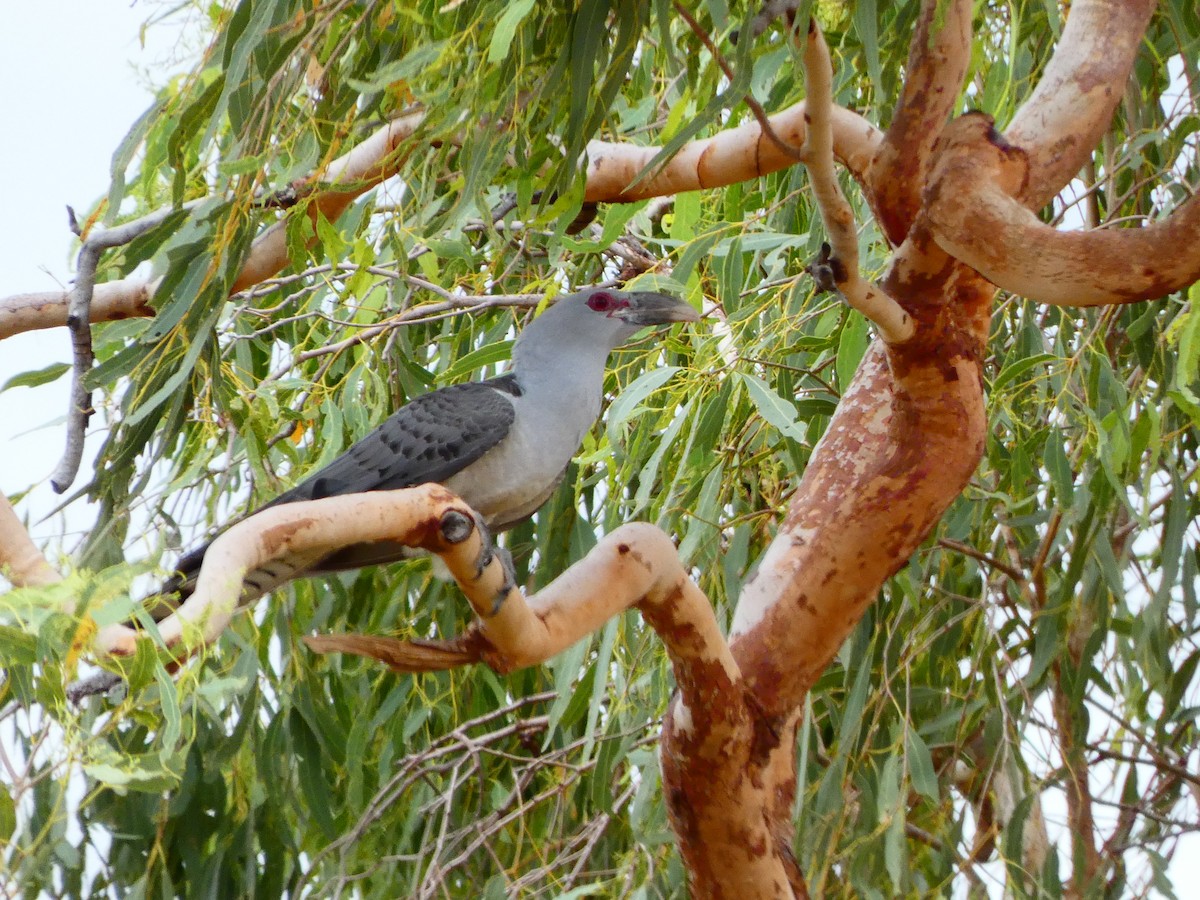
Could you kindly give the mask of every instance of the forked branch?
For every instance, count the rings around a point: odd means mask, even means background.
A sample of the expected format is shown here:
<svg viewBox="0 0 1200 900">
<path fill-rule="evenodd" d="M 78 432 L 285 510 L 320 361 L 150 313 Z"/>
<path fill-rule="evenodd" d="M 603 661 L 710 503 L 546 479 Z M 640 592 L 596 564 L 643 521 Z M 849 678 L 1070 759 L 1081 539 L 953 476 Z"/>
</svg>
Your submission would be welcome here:
<svg viewBox="0 0 1200 900">
<path fill-rule="evenodd" d="M 73 230 L 80 236 L 82 243 L 77 259 L 75 283 L 69 295 L 66 325 L 71 333 L 73 353 L 73 375 L 67 419 L 68 430 L 64 453 L 51 478 L 52 489 L 61 494 L 73 483 L 81 463 L 87 423 L 92 413 L 90 392 L 85 385 L 85 380 L 91 369 L 94 359 L 91 329 L 91 310 L 95 288 L 95 275 L 101 256 L 105 250 L 124 245 L 154 228 L 176 211 L 172 209 L 164 209 L 114 227 L 81 234 L 77 225 L 74 210 L 68 209 Z M 184 209 L 196 206 L 197 201 L 184 205 Z"/>
<path fill-rule="evenodd" d="M 918 212 L 934 146 L 957 104 L 970 57 L 973 3 L 969 0 L 953 0 L 948 4 L 933 0 L 924 0 L 911 41 L 903 88 L 893 118 L 871 164 L 866 187 L 880 227 L 893 247 L 902 243 Z"/>
<path fill-rule="evenodd" d="M 331 221 L 341 215 L 354 199 L 396 172 L 405 158 L 400 149 L 424 119 L 421 113 L 411 113 L 388 124 L 309 179 L 307 212 L 314 220 L 319 214 Z M 69 324 L 71 292 L 59 291 L 14 295 L 0 300 L 0 339 L 25 331 L 56 327 Z M 155 314 L 151 302 L 160 280 L 128 278 L 95 286 L 86 318 L 92 323 Z M 280 220 L 255 239 L 231 290 L 236 293 L 275 275 L 289 264 L 285 222 Z M 122 226 L 108 234 L 120 235 Z M 166 211 L 151 216 L 166 216 Z"/>
<path fill-rule="evenodd" d="M 1011 146 L 992 127 L 990 118 L 980 113 L 962 117 L 946 129 L 944 146 L 932 175 L 927 210 L 935 241 L 948 253 L 972 267 L 998 287 L 1034 301 L 1064 306 L 1100 306 L 1161 298 L 1200 280 L 1200 200 L 1193 196 L 1165 218 L 1145 227 L 1062 232 L 1044 223 L 1020 201 L 1027 178 L 1027 156 L 1019 149 Z"/>
</svg>

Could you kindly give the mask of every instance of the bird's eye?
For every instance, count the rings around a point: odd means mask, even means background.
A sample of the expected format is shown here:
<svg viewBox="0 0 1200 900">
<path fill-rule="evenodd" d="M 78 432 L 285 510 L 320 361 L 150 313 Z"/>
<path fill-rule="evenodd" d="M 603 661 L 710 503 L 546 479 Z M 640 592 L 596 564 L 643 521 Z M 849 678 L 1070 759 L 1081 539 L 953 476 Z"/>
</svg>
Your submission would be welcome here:
<svg viewBox="0 0 1200 900">
<path fill-rule="evenodd" d="M 586 302 L 589 308 L 597 312 L 609 312 L 627 305 L 611 294 L 603 291 L 593 293 L 589 296 Z"/>
</svg>

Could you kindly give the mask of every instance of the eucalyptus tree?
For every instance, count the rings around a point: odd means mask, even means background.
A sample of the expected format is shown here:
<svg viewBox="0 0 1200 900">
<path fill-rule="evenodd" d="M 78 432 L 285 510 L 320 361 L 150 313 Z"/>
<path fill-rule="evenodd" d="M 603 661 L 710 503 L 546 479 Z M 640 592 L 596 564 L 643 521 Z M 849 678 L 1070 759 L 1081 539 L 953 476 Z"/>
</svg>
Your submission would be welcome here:
<svg viewBox="0 0 1200 900">
<path fill-rule="evenodd" d="M 92 479 L 71 498 L 97 521 L 63 580 L 4 506 L 1 549 L 14 588 L 2 599 L 9 798 L 0 808 L 14 883 L 27 893 L 438 896 L 785 896 L 981 894 L 1112 896 L 1169 888 L 1168 863 L 1181 837 L 1196 830 L 1197 426 L 1200 421 L 1200 202 L 1195 200 L 1199 18 L 1187 0 L 985 4 L 963 2 L 707 4 L 362 3 L 280 1 L 206 6 L 213 40 L 190 76 L 167 85 L 114 154 L 111 190 L 79 222 L 79 272 L 73 292 L 0 300 L 0 333 L 67 325 L 76 344 L 69 450 L 53 478 L 66 491 L 93 408 L 108 428 Z M 552 501 L 507 538 L 524 591 L 508 590 L 498 564 L 478 567 L 480 537 L 460 501 L 434 488 L 317 502 L 251 517 L 212 552 L 188 615 L 138 633 L 126 627 L 143 574 L 181 545 L 326 463 L 412 395 L 504 365 L 514 335 L 543 302 L 578 285 L 608 282 L 681 294 L 706 313 L 710 327 L 634 347 L 608 377 L 609 410 Z M 229 577 L 276 552 L 356 542 L 398 536 L 440 554 L 470 603 L 419 562 L 295 584 L 228 626 Z M 123 672 L 128 691 L 69 704 L 65 691 L 83 653 Z M 65 374 L 61 364 L 28 375 L 21 384 Z"/>
</svg>

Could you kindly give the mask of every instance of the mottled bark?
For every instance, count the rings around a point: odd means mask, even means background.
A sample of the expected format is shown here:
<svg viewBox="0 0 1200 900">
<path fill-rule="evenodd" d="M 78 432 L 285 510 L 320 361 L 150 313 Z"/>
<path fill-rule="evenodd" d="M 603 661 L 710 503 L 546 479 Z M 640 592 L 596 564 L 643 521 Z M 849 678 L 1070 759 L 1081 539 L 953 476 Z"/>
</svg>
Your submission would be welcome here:
<svg viewBox="0 0 1200 900">
<path fill-rule="evenodd" d="M 1200 280 L 1200 199 L 1192 197 L 1163 219 L 1144 227 L 1062 232 L 1046 224 L 1020 202 L 1029 182 L 1029 157 L 992 129 L 990 118 L 977 114 L 959 119 L 947 130 L 946 147 L 939 160 L 928 199 L 928 217 L 938 243 L 946 252 L 972 266 L 1000 288 L 1035 301 L 1065 306 L 1111 305 L 1159 298 Z"/>
<path fill-rule="evenodd" d="M 783 152 L 768 139 L 756 121 L 721 132 L 713 137 L 694 141 L 686 145 L 661 168 L 652 172 L 645 172 L 646 167 L 659 151 L 658 147 L 599 141 L 590 142 L 587 149 L 588 165 L 585 199 L 590 202 L 628 202 L 651 197 L 723 186 L 767 174 L 795 164 L 795 158 Z M 883 135 L 876 127 L 854 112 L 835 106 L 831 113 L 834 156 L 858 178 L 862 177 Z M 803 101 L 769 117 L 775 134 L 790 146 L 801 147 L 806 142 L 806 105 Z"/>
<path fill-rule="evenodd" d="M 973 3 L 968 0 L 953 0 L 949 4 L 936 0 L 924 0 L 911 42 L 904 85 L 891 122 L 871 163 L 866 181 L 869 197 L 880 227 L 892 245 L 900 245 L 915 220 L 934 148 L 942 129 L 955 110 L 970 58 Z"/>
<path fill-rule="evenodd" d="M 861 184 L 895 250 L 881 287 L 914 326 L 904 342 L 876 341 L 869 349 L 797 485 L 776 538 L 739 598 L 729 642 L 720 637 L 709 604 L 681 567 L 668 538 L 649 526 L 624 525 L 546 588 L 526 600 L 495 565 L 478 568 L 478 548 L 468 541 L 451 550 L 429 536 L 430 506 L 410 539 L 445 556 L 479 618 L 465 635 L 447 642 L 402 642 L 374 636 L 342 635 L 311 639 L 314 649 L 368 654 L 407 672 L 481 661 L 502 672 L 538 663 L 575 642 L 621 611 L 636 605 L 665 642 L 680 689 L 665 718 L 661 748 L 664 792 L 695 897 L 804 896 L 807 888 L 790 851 L 795 780 L 795 733 L 806 695 L 889 577 L 905 564 L 968 482 L 983 453 L 986 428 L 982 363 L 996 287 L 1057 304 L 1108 304 L 1161 296 L 1200 278 L 1200 203 L 1193 199 L 1152 227 L 1101 232 L 1058 233 L 1032 214 L 1080 169 L 1109 124 L 1154 5 L 1152 0 L 1075 0 L 1056 54 L 1003 137 L 983 115 L 964 116 L 946 125 L 959 92 L 970 45 L 970 3 L 923 3 L 900 102 L 886 135 L 851 111 L 828 105 L 829 141 L 814 150 L 819 165 L 837 158 Z M 587 201 L 617 202 L 724 185 L 782 168 L 794 162 L 753 123 L 692 143 L 654 173 L 643 170 L 659 149 L 593 141 L 588 147 Z M 307 540 L 325 548 L 364 540 L 361 509 L 341 524 L 318 521 L 330 509 L 295 506 L 252 517 L 226 565 L 236 571 L 263 553 L 282 552 Z M 332 219 L 360 192 L 396 169 L 401 131 L 380 133 L 325 173 L 345 188 L 313 189 L 312 207 Z M 187 620 L 218 630 L 240 588 L 218 572 L 201 583 L 195 604 L 163 633 L 178 639 Z M 278 271 L 287 261 L 281 225 L 260 236 L 236 286 L 241 289 Z M 805 145 L 812 98 L 771 117 L 772 128 L 787 144 Z M 146 315 L 152 287 L 123 285 L 117 312 Z M 50 312 L 24 313 L 11 299 L 0 306 L 0 335 L 7 321 L 59 323 Z M 96 646 L 129 653 L 133 632 L 106 632 Z M 1091 877 L 1086 858 L 1079 878 Z"/>
<path fill-rule="evenodd" d="M 784 523 L 755 576 L 743 588 L 731 634 L 734 652 L 755 696 L 770 718 L 782 720 L 796 709 L 886 580 L 906 562 L 971 476 L 983 453 L 985 429 L 981 360 L 992 289 L 961 265 L 950 265 L 937 283 L 926 285 L 898 267 L 884 285 L 918 320 L 915 338 L 889 350 L 879 341 L 870 349 L 802 477 Z"/>
<path fill-rule="evenodd" d="M 1018 197 L 1030 209 L 1041 208 L 1084 167 L 1110 123 L 1156 4 L 1155 0 L 1076 0 L 1072 3 L 1060 40 L 1035 89 L 1016 114 L 1004 134 L 1008 142 L 1023 149 L 1029 159 L 1030 175 Z"/>
</svg>

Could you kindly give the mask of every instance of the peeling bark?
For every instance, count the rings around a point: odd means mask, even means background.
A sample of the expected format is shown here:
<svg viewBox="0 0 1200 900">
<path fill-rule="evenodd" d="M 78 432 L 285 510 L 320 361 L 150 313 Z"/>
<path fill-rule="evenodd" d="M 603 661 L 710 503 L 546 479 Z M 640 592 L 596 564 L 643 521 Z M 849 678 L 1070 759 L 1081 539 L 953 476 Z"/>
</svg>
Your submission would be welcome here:
<svg viewBox="0 0 1200 900">
<path fill-rule="evenodd" d="M 1030 178 L 1028 156 L 992 130 L 989 117 L 977 114 L 957 120 L 947 131 L 947 141 L 934 170 L 927 206 L 929 220 L 938 244 L 949 254 L 970 265 L 998 287 L 1031 300 L 1063 306 L 1112 305 L 1160 298 L 1200 280 L 1200 198 L 1192 197 L 1165 218 L 1144 227 L 1062 232 L 1044 223 L 1017 200 L 1026 191 Z"/>
<path fill-rule="evenodd" d="M 1024 150 L 1029 160 L 1031 176 L 1017 198 L 1030 209 L 1040 209 L 1083 168 L 1109 125 L 1156 4 L 1155 0 L 1076 0 L 1072 3 L 1061 38 L 1035 89 L 1016 114 L 1005 133 L 1006 140 Z"/>
</svg>

